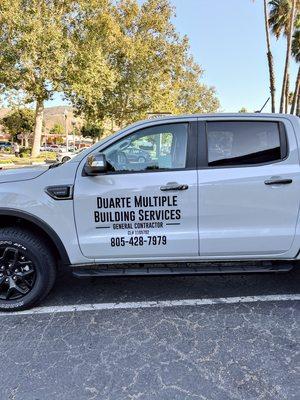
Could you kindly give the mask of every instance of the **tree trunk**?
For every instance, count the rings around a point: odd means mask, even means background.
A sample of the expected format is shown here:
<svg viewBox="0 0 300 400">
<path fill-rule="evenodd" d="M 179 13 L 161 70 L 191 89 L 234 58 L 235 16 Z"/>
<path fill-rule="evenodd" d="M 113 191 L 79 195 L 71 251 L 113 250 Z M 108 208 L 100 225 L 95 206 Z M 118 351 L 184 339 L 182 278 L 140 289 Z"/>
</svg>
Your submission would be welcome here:
<svg viewBox="0 0 300 400">
<path fill-rule="evenodd" d="M 289 102 L 289 98 L 290 82 L 290 76 L 288 72 L 286 83 L 285 100 L 285 113 L 288 113 Z"/>
<path fill-rule="evenodd" d="M 26 133 L 24 139 L 24 140 L 25 143 L 24 143 L 26 150 L 29 146 L 29 134 Z"/>
<path fill-rule="evenodd" d="M 283 113 L 285 109 L 286 91 L 289 68 L 291 50 L 292 42 L 292 38 L 294 25 L 295 13 L 296 4 L 296 0 L 292 0 L 292 7 L 290 19 L 290 22 L 287 34 L 287 47 L 286 54 L 285 67 L 284 71 L 282 89 L 281 94 L 280 109 L 280 113 Z"/>
<path fill-rule="evenodd" d="M 300 117 L 300 90 L 299 88 L 297 99 L 296 114 L 296 115 Z"/>
<path fill-rule="evenodd" d="M 298 72 L 298 73 L 295 86 L 295 90 L 294 92 L 292 104 L 290 113 L 293 114 L 294 114 L 296 109 L 297 101 L 300 91 L 300 67 L 299 65 Z"/>
<path fill-rule="evenodd" d="M 43 119 L 44 105 L 43 100 L 37 100 L 36 104 L 35 121 L 34 131 L 33 144 L 31 156 L 33 157 L 37 157 L 40 153 L 41 140 L 42 134 Z"/>
<path fill-rule="evenodd" d="M 267 51 L 267 55 L 269 71 L 270 87 L 271 103 L 271 107 L 272 113 L 275 113 L 275 94 L 276 90 L 275 81 L 274 64 L 272 52 L 271 53 L 270 34 L 269 23 L 267 7 L 267 0 L 264 0 L 264 5 L 265 27 L 266 33 Z"/>
</svg>

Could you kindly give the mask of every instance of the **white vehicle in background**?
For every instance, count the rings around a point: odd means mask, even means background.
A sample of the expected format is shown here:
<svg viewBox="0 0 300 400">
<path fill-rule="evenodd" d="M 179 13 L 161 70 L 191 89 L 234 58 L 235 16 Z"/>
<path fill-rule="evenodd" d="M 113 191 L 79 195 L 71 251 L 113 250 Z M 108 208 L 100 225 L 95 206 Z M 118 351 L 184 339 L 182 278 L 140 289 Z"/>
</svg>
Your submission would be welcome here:
<svg viewBox="0 0 300 400">
<path fill-rule="evenodd" d="M 44 145 L 40 147 L 41 152 L 42 151 L 53 152 L 58 152 L 60 150 L 61 146 L 54 144 L 50 145 Z"/>
<path fill-rule="evenodd" d="M 50 148 L 51 147 L 47 145 L 43 145 L 40 147 L 40 151 L 43 152 L 47 151 L 51 151 Z"/>
<path fill-rule="evenodd" d="M 67 151 L 66 149 L 60 149 L 57 153 L 56 157 L 56 161 L 60 163 L 64 163 L 70 160 L 83 150 L 84 150 L 84 148 L 77 150 L 76 150 L 72 148 Z"/>
<path fill-rule="evenodd" d="M 49 151 L 58 152 L 59 152 L 60 148 L 60 146 L 55 144 L 51 145 L 50 145 L 49 149 L 51 150 Z"/>
</svg>

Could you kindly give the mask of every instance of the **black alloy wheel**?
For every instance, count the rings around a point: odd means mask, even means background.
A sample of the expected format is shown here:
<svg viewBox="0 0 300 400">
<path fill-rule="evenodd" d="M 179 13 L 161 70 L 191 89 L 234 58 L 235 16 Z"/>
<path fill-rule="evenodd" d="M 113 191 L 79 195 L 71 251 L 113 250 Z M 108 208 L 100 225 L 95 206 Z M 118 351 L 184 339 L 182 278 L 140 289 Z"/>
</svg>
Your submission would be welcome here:
<svg viewBox="0 0 300 400">
<path fill-rule="evenodd" d="M 0 246 L 0 300 L 18 300 L 27 295 L 32 289 L 36 280 L 36 269 L 34 264 L 23 251 L 11 246 Z"/>
<path fill-rule="evenodd" d="M 47 295 L 53 287 L 55 280 L 57 268 L 57 260 L 55 256 L 55 251 L 51 243 L 44 237 L 38 236 L 34 233 L 17 225 L 18 226 L 4 227 L 0 228 L 0 312 L 18 311 L 30 308 L 41 302 Z"/>
</svg>

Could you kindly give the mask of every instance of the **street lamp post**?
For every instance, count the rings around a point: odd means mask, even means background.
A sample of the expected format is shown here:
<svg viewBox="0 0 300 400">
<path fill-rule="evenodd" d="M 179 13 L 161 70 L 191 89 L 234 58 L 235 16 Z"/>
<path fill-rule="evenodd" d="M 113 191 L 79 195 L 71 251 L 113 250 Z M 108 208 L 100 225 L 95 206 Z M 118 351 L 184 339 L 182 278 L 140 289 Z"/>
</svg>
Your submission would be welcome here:
<svg viewBox="0 0 300 400">
<path fill-rule="evenodd" d="M 75 142 L 76 138 L 75 133 L 76 124 L 76 120 L 73 119 L 72 121 L 72 125 L 73 129 L 72 128 L 73 138 L 73 148 L 75 152 Z"/>
<path fill-rule="evenodd" d="M 65 127 L 66 143 L 66 149 L 67 153 L 69 149 L 68 142 L 68 136 L 67 123 L 67 119 L 68 113 L 66 108 L 64 111 L 64 113 Z"/>
</svg>

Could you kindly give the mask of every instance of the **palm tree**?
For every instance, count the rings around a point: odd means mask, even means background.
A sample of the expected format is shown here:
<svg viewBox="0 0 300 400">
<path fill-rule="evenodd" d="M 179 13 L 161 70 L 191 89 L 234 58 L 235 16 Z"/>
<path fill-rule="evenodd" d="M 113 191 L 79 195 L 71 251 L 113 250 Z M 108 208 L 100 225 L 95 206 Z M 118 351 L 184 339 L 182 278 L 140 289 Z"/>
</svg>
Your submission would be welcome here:
<svg viewBox="0 0 300 400">
<path fill-rule="evenodd" d="M 264 0 L 264 8 L 265 30 L 266 34 L 267 50 L 267 55 L 269 71 L 270 86 L 271 102 L 271 107 L 272 113 L 275 113 L 275 97 L 276 91 L 275 78 L 274 67 L 273 56 L 271 50 L 270 38 L 269 19 L 267 7 L 267 0 Z"/>
<path fill-rule="evenodd" d="M 299 63 L 298 72 L 295 87 L 292 103 L 291 110 L 291 114 L 294 114 L 296 110 L 296 115 L 300 115 L 300 29 L 296 30 L 293 36 L 292 49 L 292 54 L 296 62 Z"/>
<path fill-rule="evenodd" d="M 295 17 L 299 18 L 299 12 L 298 14 L 300 0 L 271 0 L 269 4 L 271 8 L 270 12 L 269 21 L 270 26 L 273 33 L 278 40 L 282 33 L 286 37 L 287 43 L 285 65 L 283 79 L 281 95 L 280 106 L 280 112 L 287 112 L 288 102 L 289 73 L 289 68 L 291 52 L 293 34 L 295 21 Z"/>
<path fill-rule="evenodd" d="M 269 17 L 267 7 L 267 0 L 264 0 L 264 8 L 265 30 L 266 34 L 267 54 L 268 65 L 269 71 L 270 89 L 271 101 L 271 105 L 272 113 L 275 113 L 275 98 L 276 90 L 275 79 L 274 64 L 273 57 L 271 49 L 270 36 Z"/>
</svg>

